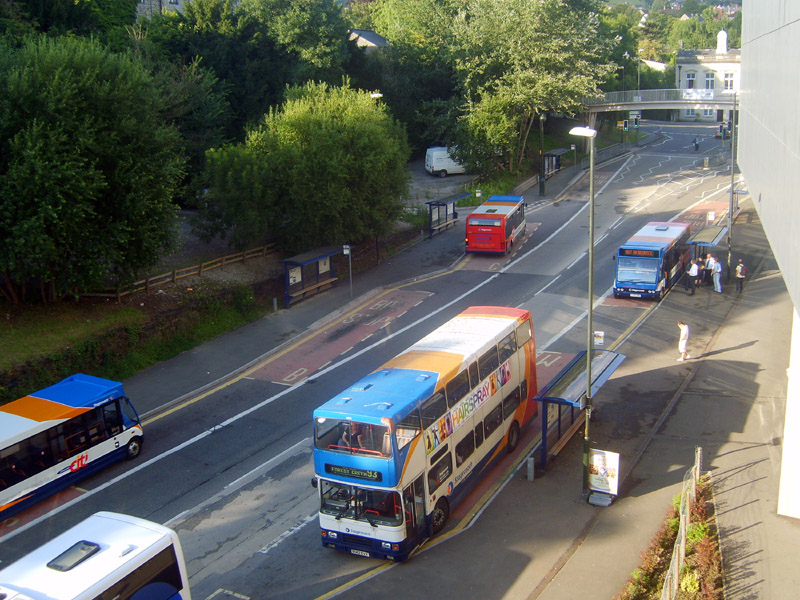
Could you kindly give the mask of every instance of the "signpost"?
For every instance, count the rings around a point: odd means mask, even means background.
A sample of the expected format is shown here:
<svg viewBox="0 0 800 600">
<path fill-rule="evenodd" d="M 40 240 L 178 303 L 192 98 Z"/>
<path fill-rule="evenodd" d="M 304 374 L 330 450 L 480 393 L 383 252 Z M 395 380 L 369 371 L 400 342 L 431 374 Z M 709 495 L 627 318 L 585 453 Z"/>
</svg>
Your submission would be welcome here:
<svg viewBox="0 0 800 600">
<path fill-rule="evenodd" d="M 352 276 L 352 269 L 351 250 L 350 245 L 345 244 L 343 247 L 343 254 L 348 256 L 349 275 L 350 285 L 350 292 L 351 298 L 353 297 Z"/>
</svg>

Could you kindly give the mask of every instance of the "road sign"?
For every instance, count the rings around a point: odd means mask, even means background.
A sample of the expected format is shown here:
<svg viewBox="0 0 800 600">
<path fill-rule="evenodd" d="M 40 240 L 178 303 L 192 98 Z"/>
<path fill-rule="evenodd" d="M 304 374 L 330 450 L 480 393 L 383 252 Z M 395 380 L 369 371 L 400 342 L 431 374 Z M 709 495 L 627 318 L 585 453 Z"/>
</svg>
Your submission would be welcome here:
<svg viewBox="0 0 800 600">
<path fill-rule="evenodd" d="M 639 110 L 630 110 L 629 112 L 629 116 L 630 118 L 637 117 L 641 117 L 641 111 Z"/>
</svg>

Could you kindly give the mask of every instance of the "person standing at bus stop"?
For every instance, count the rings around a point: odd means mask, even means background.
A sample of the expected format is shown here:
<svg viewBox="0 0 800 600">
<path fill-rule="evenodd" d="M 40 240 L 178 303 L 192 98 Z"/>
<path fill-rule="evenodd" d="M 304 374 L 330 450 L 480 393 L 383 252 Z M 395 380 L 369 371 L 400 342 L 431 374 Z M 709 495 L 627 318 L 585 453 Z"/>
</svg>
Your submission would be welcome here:
<svg viewBox="0 0 800 600">
<path fill-rule="evenodd" d="M 680 330 L 678 346 L 680 356 L 676 361 L 682 362 L 692 357 L 688 353 L 687 347 L 689 335 L 689 327 L 684 321 L 678 321 L 677 324 Z"/>
<path fill-rule="evenodd" d="M 721 278 L 721 274 L 722 270 L 720 262 L 714 258 L 712 268 L 712 276 L 715 293 L 722 293 Z"/>
<path fill-rule="evenodd" d="M 690 268 L 686 271 L 685 290 L 690 291 L 689 295 L 694 295 L 695 293 L 696 282 L 699 274 L 699 268 L 697 263 L 697 259 L 692 259 L 690 262 Z"/>
</svg>

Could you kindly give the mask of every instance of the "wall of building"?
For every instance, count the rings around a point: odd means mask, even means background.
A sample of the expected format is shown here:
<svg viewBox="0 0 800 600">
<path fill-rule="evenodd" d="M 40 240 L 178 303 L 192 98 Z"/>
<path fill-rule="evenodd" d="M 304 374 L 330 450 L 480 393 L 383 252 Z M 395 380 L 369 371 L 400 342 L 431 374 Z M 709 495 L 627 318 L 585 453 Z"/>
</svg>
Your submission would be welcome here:
<svg viewBox="0 0 800 600">
<path fill-rule="evenodd" d="M 800 285 L 800 70 L 794 66 L 800 54 L 800 3 L 795 0 L 745 0 L 743 8 L 742 65 L 740 103 L 738 163 L 795 307 L 795 325 L 799 324 Z M 789 379 L 781 477 L 778 513 L 800 518 L 800 435 L 800 337 L 800 327 L 794 327 Z"/>
</svg>

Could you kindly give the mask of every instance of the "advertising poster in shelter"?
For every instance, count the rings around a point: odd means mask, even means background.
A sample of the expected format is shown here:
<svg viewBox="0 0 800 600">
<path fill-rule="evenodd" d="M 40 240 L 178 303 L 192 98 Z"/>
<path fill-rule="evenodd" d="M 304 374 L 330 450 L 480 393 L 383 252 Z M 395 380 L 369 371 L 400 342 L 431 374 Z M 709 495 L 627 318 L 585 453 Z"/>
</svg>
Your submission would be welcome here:
<svg viewBox="0 0 800 600">
<path fill-rule="evenodd" d="M 618 493 L 619 471 L 619 454 L 617 453 L 594 449 L 590 449 L 589 456 L 589 486 L 590 490 L 604 493 L 616 496 Z"/>
</svg>

